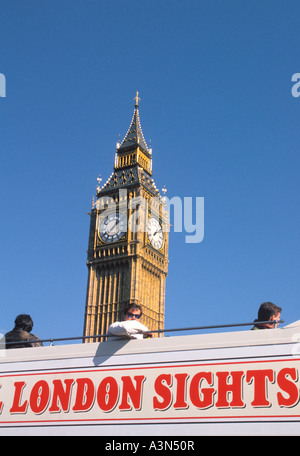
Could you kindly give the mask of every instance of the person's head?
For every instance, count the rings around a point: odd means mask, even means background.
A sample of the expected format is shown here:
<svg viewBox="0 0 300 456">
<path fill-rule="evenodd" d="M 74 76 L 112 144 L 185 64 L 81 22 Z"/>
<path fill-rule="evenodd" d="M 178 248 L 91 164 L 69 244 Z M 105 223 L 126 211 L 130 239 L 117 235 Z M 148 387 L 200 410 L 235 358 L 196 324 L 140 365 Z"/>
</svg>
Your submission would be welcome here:
<svg viewBox="0 0 300 456">
<path fill-rule="evenodd" d="M 123 319 L 124 321 L 136 319 L 136 320 L 140 320 L 140 319 L 142 315 L 142 311 L 141 306 L 140 306 L 136 304 L 130 304 L 126 306 L 124 310 Z"/>
<path fill-rule="evenodd" d="M 25 314 L 21 314 L 17 316 L 15 320 L 15 328 L 21 329 L 30 333 L 33 327 L 33 321 L 30 315 Z"/>
<path fill-rule="evenodd" d="M 280 320 L 281 313 L 282 309 L 271 302 L 265 302 L 261 304 L 261 305 L 258 312 L 258 321 L 269 321 Z M 274 328 L 276 324 L 272 323 L 269 323 L 271 324 L 264 324 L 263 326 L 266 328 Z"/>
</svg>

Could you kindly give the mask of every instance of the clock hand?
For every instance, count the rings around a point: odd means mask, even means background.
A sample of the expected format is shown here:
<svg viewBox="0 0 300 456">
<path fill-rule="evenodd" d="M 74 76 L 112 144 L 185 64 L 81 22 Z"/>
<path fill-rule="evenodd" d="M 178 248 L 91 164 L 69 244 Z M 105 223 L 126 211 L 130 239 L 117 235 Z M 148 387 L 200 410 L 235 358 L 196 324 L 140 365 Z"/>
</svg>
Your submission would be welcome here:
<svg viewBox="0 0 300 456">
<path fill-rule="evenodd" d="M 116 220 L 114 224 L 111 228 L 112 233 L 114 230 L 116 230 L 118 223 L 119 225 L 119 220 Z"/>
<path fill-rule="evenodd" d="M 116 228 L 119 223 L 119 220 L 116 220 L 115 223 L 114 228 Z"/>
</svg>

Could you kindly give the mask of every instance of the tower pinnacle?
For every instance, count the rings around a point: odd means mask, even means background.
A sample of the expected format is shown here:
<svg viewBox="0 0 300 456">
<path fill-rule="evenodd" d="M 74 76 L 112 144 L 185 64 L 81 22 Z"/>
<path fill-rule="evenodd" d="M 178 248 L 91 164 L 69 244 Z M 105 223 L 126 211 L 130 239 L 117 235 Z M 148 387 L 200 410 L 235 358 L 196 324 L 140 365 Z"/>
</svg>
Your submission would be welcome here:
<svg viewBox="0 0 300 456">
<path fill-rule="evenodd" d="M 135 100 L 135 108 L 138 108 L 139 106 L 139 101 L 141 101 L 141 99 L 139 97 L 139 93 L 137 90 Z"/>
<path fill-rule="evenodd" d="M 148 147 L 144 138 L 140 122 L 139 115 L 139 103 L 140 99 L 139 97 L 139 93 L 137 90 L 135 99 L 135 105 L 134 112 L 130 126 L 118 150 L 118 151 L 122 151 L 123 149 L 138 146 L 146 152 L 148 153 Z"/>
</svg>

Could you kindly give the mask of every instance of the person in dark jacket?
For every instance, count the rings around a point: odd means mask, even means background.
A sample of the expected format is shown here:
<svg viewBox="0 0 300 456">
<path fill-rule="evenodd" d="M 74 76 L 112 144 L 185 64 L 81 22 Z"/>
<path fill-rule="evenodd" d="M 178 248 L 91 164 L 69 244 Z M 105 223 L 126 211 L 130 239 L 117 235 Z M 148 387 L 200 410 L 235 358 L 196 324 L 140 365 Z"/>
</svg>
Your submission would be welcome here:
<svg viewBox="0 0 300 456">
<path fill-rule="evenodd" d="M 6 349 L 16 348 L 39 347 L 44 346 L 38 337 L 31 333 L 33 326 L 33 321 L 30 315 L 25 314 L 21 314 L 16 317 L 15 322 L 15 326 L 13 330 L 5 334 Z"/>
</svg>

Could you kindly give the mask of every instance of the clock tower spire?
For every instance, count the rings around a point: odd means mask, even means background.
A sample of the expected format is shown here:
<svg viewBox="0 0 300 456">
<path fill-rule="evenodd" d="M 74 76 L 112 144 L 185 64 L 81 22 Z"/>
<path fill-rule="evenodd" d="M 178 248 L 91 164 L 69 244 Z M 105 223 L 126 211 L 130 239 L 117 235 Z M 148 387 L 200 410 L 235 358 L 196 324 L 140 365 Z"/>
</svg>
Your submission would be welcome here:
<svg viewBox="0 0 300 456">
<path fill-rule="evenodd" d="M 118 145 L 115 162 L 115 170 L 132 166 L 140 165 L 148 174 L 152 175 L 152 150 L 147 145 L 141 127 L 139 115 L 139 102 L 140 100 L 138 91 L 135 98 L 135 108 L 130 126 L 122 142 Z"/>
<path fill-rule="evenodd" d="M 150 330 L 163 329 L 165 309 L 165 284 L 168 266 L 168 215 L 165 209 L 165 199 L 160 195 L 152 177 L 152 149 L 147 146 L 142 130 L 139 115 L 139 94 L 137 91 L 135 99 L 134 113 L 128 130 L 122 142 L 117 143 L 113 173 L 104 185 L 100 186 L 101 179 L 98 178 L 97 198 L 92 207 L 88 251 L 87 256 L 88 278 L 85 314 L 84 335 L 92 337 L 87 341 L 96 341 L 94 336 L 106 333 L 109 325 L 114 321 L 122 319 L 123 309 L 127 304 L 134 303 L 141 305 L 143 309 L 143 322 Z"/>
</svg>

